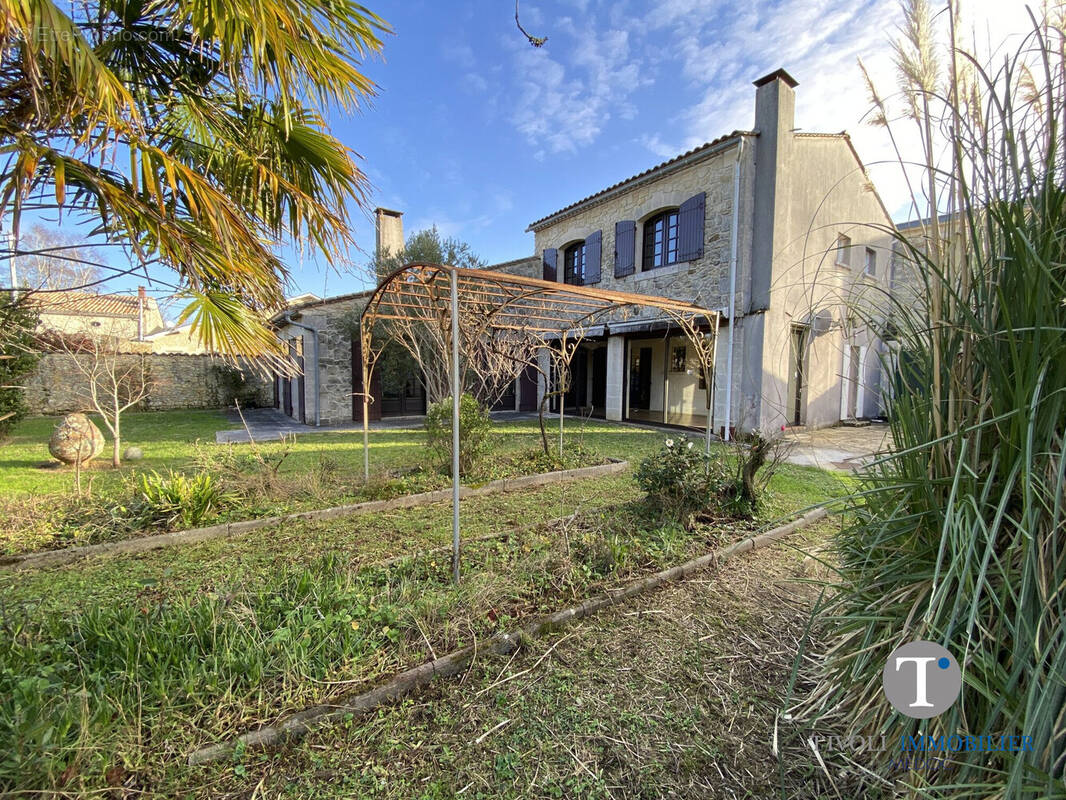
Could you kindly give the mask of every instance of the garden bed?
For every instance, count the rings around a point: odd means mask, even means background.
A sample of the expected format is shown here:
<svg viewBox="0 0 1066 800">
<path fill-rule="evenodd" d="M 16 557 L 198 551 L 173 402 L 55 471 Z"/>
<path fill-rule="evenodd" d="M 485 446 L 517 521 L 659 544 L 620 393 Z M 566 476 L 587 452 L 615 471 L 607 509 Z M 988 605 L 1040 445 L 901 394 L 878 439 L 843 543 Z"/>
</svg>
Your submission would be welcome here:
<svg viewBox="0 0 1066 800">
<path fill-rule="evenodd" d="M 385 566 L 358 567 L 332 553 L 292 569 L 280 564 L 270 579 L 214 585 L 195 592 L 170 579 L 143 586 L 135 595 L 116 602 L 80 605 L 68 614 L 41 614 L 26 606 L 4 608 L 2 624 L 11 633 L 0 652 L 0 739 L 11 743 L 0 767 L 0 788 L 52 788 L 75 793 L 103 788 L 112 782 L 149 791 L 178 767 L 188 753 L 237 729 L 258 727 L 284 711 L 335 701 L 408 666 L 488 638 L 521 622 L 624 582 L 648 575 L 743 536 L 753 523 L 693 530 L 649 524 L 637 503 L 583 513 L 550 527 L 528 530 L 502 541 L 482 541 L 465 547 L 463 581 L 458 590 L 450 584 L 449 560 L 429 553 Z"/>
<path fill-rule="evenodd" d="M 293 522 L 337 519 L 360 514 L 407 508 L 445 501 L 451 497 L 451 489 L 406 495 L 330 508 L 218 525 L 83 546 L 7 556 L 0 555 L 0 568 L 19 570 L 53 567 L 96 556 L 138 553 L 156 549 L 197 543 L 236 536 L 262 528 L 279 526 Z M 586 467 L 499 479 L 475 487 L 461 486 L 460 497 L 477 496 L 540 486 L 550 483 L 617 473 L 626 470 L 629 462 L 605 458 L 605 463 Z"/>
</svg>

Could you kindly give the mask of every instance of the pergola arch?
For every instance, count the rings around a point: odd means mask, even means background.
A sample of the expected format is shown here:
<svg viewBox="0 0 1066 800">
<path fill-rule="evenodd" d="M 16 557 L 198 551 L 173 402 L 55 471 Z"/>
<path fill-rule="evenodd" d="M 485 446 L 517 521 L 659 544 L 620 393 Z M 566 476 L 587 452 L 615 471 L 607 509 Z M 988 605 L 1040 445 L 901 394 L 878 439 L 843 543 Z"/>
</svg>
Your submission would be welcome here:
<svg viewBox="0 0 1066 800">
<path fill-rule="evenodd" d="M 419 337 L 447 361 L 452 402 L 453 578 L 459 582 L 459 401 L 463 388 L 460 376 L 460 361 L 464 350 L 471 358 L 513 360 L 516 374 L 546 347 L 560 365 L 560 380 L 568 380 L 569 361 L 589 331 L 623 321 L 641 307 L 656 310 L 681 330 L 695 351 L 707 389 L 706 443 L 709 450 L 713 416 L 715 355 L 720 315 L 717 311 L 674 299 L 541 280 L 507 273 L 414 261 L 386 276 L 371 295 L 360 317 L 360 340 L 362 371 L 364 478 L 369 481 L 369 390 L 371 373 L 386 343 L 401 336 L 409 336 L 408 347 L 417 347 Z M 563 405 L 560 401 L 560 438 L 562 442 Z"/>
</svg>

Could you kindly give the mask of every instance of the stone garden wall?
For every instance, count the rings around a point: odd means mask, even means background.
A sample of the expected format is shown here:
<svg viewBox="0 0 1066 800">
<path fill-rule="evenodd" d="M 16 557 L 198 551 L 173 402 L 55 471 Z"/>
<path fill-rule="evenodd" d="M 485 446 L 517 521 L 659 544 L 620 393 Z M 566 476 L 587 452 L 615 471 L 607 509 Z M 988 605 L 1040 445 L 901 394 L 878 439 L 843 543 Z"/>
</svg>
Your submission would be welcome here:
<svg viewBox="0 0 1066 800">
<path fill-rule="evenodd" d="M 243 383 L 240 374 L 217 358 L 206 355 L 123 354 L 117 356 L 119 369 L 136 368 L 143 358 L 147 378 L 150 383 L 150 393 L 143 405 L 144 410 L 216 408 L 232 405 L 234 393 L 239 396 L 243 406 L 268 406 L 273 404 L 273 389 L 270 380 L 248 369 L 243 370 Z M 41 358 L 35 370 L 23 379 L 26 401 L 33 414 L 55 414 L 86 410 L 90 407 L 86 393 L 87 380 L 74 362 L 75 358 L 86 359 L 90 356 L 74 356 L 64 353 L 46 353 Z"/>
</svg>

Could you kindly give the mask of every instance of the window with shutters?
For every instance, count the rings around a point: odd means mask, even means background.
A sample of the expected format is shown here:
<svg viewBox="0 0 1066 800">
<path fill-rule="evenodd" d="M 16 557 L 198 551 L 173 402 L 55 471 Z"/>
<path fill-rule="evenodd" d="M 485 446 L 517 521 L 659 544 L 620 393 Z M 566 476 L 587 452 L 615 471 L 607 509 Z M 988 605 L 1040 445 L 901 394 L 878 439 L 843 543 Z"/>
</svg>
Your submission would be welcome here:
<svg viewBox="0 0 1066 800">
<path fill-rule="evenodd" d="M 587 253 L 585 240 L 571 245 L 564 250 L 564 282 L 573 285 L 584 285 L 586 274 L 586 259 Z"/>
<path fill-rule="evenodd" d="M 643 230 L 643 247 L 642 270 L 650 270 L 678 262 L 679 224 L 679 213 L 677 208 L 659 213 L 646 221 Z"/>
</svg>

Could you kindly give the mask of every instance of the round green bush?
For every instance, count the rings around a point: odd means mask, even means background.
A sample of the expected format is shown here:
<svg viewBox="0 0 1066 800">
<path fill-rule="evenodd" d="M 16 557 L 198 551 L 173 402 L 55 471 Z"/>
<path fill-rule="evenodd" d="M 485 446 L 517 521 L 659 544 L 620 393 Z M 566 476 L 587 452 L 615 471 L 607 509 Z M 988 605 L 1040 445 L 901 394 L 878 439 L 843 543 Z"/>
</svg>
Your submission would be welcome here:
<svg viewBox="0 0 1066 800">
<path fill-rule="evenodd" d="M 694 440 L 680 437 L 666 439 L 662 448 L 656 453 L 643 459 L 636 471 L 635 478 L 651 504 L 665 517 L 681 520 L 695 513 L 720 504 L 735 493 L 735 480 L 720 457 L 706 454 L 702 446 Z"/>
</svg>

